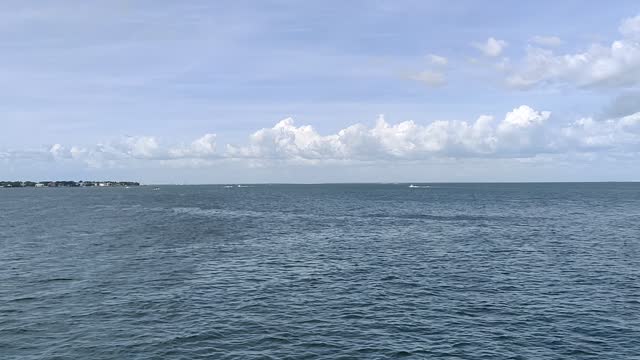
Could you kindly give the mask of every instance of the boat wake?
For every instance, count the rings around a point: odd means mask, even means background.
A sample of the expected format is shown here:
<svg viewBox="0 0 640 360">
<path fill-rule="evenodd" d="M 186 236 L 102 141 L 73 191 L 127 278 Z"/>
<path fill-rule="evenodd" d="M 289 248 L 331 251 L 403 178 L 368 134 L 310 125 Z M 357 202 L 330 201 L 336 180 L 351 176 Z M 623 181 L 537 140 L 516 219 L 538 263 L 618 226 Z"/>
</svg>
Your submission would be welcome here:
<svg viewBox="0 0 640 360">
<path fill-rule="evenodd" d="M 411 184 L 410 183 L 409 188 L 430 188 L 430 186 L 426 185 L 417 185 Z"/>
</svg>

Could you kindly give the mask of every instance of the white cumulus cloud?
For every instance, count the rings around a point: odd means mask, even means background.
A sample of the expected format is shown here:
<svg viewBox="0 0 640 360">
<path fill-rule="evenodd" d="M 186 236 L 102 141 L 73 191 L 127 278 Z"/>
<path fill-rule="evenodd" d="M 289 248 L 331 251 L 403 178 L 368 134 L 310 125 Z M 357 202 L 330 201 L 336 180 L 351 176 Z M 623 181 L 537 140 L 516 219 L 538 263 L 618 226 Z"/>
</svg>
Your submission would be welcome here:
<svg viewBox="0 0 640 360">
<path fill-rule="evenodd" d="M 507 41 L 497 39 L 490 37 L 484 42 L 478 42 L 471 44 L 476 48 L 482 52 L 485 56 L 494 57 L 499 56 L 508 45 Z"/>
<path fill-rule="evenodd" d="M 565 142 L 565 147 L 573 151 L 613 151 L 625 153 L 637 153 L 640 149 L 640 112 L 619 118 L 601 120 L 596 120 L 592 118 L 583 118 L 575 121 L 562 129 L 562 137 Z"/>
<path fill-rule="evenodd" d="M 216 149 L 216 134 L 205 134 L 205 135 L 195 140 L 187 146 L 181 146 L 168 149 L 169 158 L 175 159 L 180 158 L 208 158 L 217 156 Z"/>
<path fill-rule="evenodd" d="M 440 156 L 501 156 L 502 151 L 509 154 L 529 154 L 535 146 L 541 151 L 545 151 L 545 144 L 535 143 L 533 137 L 550 116 L 550 112 L 539 112 L 527 106 L 521 106 L 508 113 L 502 121 L 497 122 L 490 116 L 483 115 L 473 122 L 440 120 L 422 126 L 410 120 L 391 125 L 381 116 L 373 127 L 368 127 L 362 124 L 355 124 L 330 135 L 321 135 L 310 125 L 296 126 L 292 118 L 284 119 L 271 128 L 261 129 L 250 136 L 248 146 L 227 146 L 227 157 L 244 158 L 315 160 L 321 159 L 346 160 L 419 159 Z"/>
<path fill-rule="evenodd" d="M 219 157 L 216 151 L 216 134 L 206 134 L 188 144 L 181 145 L 164 142 L 153 136 L 129 136 L 90 146 L 75 146 L 67 147 L 60 144 L 53 144 L 46 152 L 53 160 L 73 160 L 82 161 L 92 166 L 101 166 L 106 163 L 127 161 L 162 160 L 160 161 L 214 159 Z"/>
</svg>

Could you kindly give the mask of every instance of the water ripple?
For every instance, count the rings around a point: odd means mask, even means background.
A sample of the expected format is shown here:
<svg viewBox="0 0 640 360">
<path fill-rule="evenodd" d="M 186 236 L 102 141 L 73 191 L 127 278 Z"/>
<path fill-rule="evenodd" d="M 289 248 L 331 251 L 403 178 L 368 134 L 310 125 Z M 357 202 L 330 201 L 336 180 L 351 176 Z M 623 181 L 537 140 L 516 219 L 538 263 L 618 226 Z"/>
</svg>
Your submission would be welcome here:
<svg viewBox="0 0 640 360">
<path fill-rule="evenodd" d="M 227 190 L 222 186 L 164 187 L 160 193 L 143 188 L 107 191 L 100 189 L 47 189 L 40 191 L 0 192 L 3 209 L 0 216 L 0 346 L 2 360 L 77 359 L 393 359 L 397 358 L 520 359 L 558 358 L 627 359 L 640 354 L 640 228 L 635 220 L 640 212 L 640 184 L 449 184 L 418 191 L 403 185 L 276 185 Z"/>
</svg>

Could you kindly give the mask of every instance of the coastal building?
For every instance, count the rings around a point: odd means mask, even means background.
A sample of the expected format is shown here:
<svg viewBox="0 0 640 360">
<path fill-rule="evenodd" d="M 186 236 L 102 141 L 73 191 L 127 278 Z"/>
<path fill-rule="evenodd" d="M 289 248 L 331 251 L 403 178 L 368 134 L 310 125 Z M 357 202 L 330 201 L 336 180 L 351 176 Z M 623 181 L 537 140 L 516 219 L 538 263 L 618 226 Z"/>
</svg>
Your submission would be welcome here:
<svg viewBox="0 0 640 360">
<path fill-rule="evenodd" d="M 39 182 L 29 181 L 0 181 L 0 188 L 15 188 L 38 187 L 38 188 L 45 187 L 85 187 L 89 186 L 110 187 L 120 187 L 139 186 L 139 182 L 121 181 L 104 181 L 100 182 L 90 181 L 82 181 L 78 182 L 74 181 L 43 181 Z"/>
</svg>

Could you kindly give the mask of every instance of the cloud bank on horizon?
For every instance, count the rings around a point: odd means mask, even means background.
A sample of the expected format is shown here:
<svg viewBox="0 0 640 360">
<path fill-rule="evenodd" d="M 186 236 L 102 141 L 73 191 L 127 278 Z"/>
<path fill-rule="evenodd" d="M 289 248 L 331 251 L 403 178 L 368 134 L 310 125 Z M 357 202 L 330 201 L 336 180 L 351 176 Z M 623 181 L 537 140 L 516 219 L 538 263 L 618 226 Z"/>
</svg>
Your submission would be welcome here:
<svg viewBox="0 0 640 360">
<path fill-rule="evenodd" d="M 227 145 L 218 150 L 216 134 L 206 134 L 187 144 L 175 144 L 150 136 L 130 136 L 91 146 L 54 144 L 50 147 L 37 150 L 0 152 L 0 160 L 78 161 L 94 167 L 99 167 L 134 161 L 172 162 L 192 166 L 191 160 L 200 160 L 204 165 L 226 160 L 257 160 L 267 164 L 274 161 L 318 164 L 324 161 L 412 161 L 439 158 L 527 158 L 543 155 L 581 153 L 625 157 L 636 154 L 640 151 L 640 112 L 617 118 L 598 120 L 590 117 L 559 125 L 550 124 L 551 112 L 535 110 L 528 106 L 523 105 L 508 112 L 501 120 L 489 115 L 481 115 L 475 121 L 441 120 L 422 125 L 410 120 L 390 125 L 381 115 L 373 127 L 355 123 L 333 134 L 321 135 L 310 125 L 296 126 L 292 117 L 282 120 L 270 128 L 263 128 L 251 134 L 245 145 Z"/>
<path fill-rule="evenodd" d="M 387 3 L 365 6 L 370 13 L 361 14 L 362 6 L 344 6 L 344 14 L 353 21 L 326 32 L 322 25 L 333 19 L 322 6 L 297 7 L 273 3 L 248 3 L 226 7 L 197 2 L 189 5 L 168 5 L 127 9 L 124 19 L 120 10 L 107 5 L 81 7 L 76 14 L 54 3 L 40 8 L 18 5 L 0 14 L 6 31 L 0 38 L 12 49 L 0 63 L 0 73 L 6 80 L 0 92 L 6 103 L 1 107 L 0 164 L 16 170 L 38 162 L 44 171 L 60 166 L 91 169 L 135 169 L 144 164 L 161 170 L 179 167 L 202 169 L 203 174 L 219 165 L 231 163 L 247 167 L 349 165 L 357 164 L 406 163 L 479 159 L 498 168 L 501 161 L 584 161 L 640 160 L 640 18 L 633 2 L 620 2 L 617 17 L 604 19 L 596 29 L 587 20 L 600 14 L 597 6 L 575 15 L 581 29 L 555 21 L 552 14 L 529 25 L 529 18 L 519 18 L 517 27 L 506 18 L 493 24 L 476 21 L 463 26 L 462 19 L 476 13 L 509 11 L 493 4 L 484 9 L 474 1 L 454 10 L 442 4 Z M 176 26 L 171 32 L 158 33 L 173 13 Z M 352 119 L 374 118 L 372 112 L 392 114 L 367 123 Z M 101 14 L 106 19 L 92 27 L 86 22 Z M 531 4 L 525 5 L 533 15 L 540 9 Z M 419 14 L 432 17 L 433 23 L 421 21 Z M 557 12 L 575 10 L 565 3 Z M 87 34 L 77 33 L 79 28 L 89 29 Z M 39 61 L 46 54 L 50 62 Z M 223 25 L 212 26 L 214 19 Z"/>
</svg>

